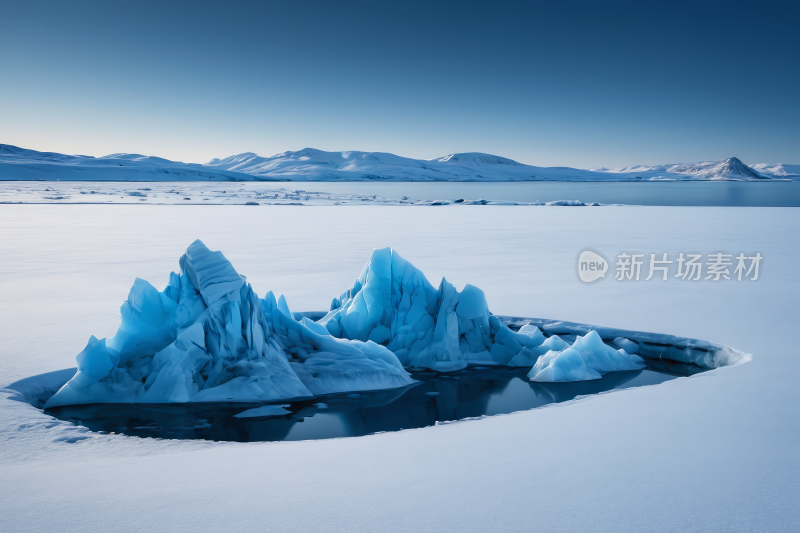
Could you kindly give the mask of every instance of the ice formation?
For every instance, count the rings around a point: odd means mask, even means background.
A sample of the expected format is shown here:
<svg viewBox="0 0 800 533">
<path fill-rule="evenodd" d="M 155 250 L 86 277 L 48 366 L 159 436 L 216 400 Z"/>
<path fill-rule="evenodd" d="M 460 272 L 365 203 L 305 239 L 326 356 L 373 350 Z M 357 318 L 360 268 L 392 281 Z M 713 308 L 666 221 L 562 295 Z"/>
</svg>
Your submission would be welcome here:
<svg viewBox="0 0 800 533">
<path fill-rule="evenodd" d="M 375 250 L 363 271 L 352 287 L 339 297 L 333 299 L 330 312 L 319 321 L 333 337 L 385 343 L 405 367 L 424 368 L 445 372 L 462 369 L 471 363 L 531 366 L 535 361 L 534 354 L 545 339 L 536 327 L 513 332 L 490 313 L 483 290 L 467 284 L 461 292 L 443 278 L 437 290 L 430 284 L 421 271 L 402 258 L 395 250 L 385 248 Z"/>
<path fill-rule="evenodd" d="M 274 294 L 270 291 L 261 302 L 262 308 L 281 348 L 290 356 L 290 367 L 314 395 L 348 391 L 393 388 L 407 385 L 413 382 L 396 356 L 385 347 L 370 340 L 365 341 L 333 338 L 323 326 L 304 317 L 300 322 L 294 319 L 282 295 L 276 302 Z"/>
<path fill-rule="evenodd" d="M 532 381 L 547 382 L 591 380 L 600 378 L 602 374 L 614 371 L 639 370 L 646 365 L 641 358 L 634 354 L 629 354 L 623 349 L 616 350 L 604 343 L 596 331 L 591 331 L 582 337 L 578 337 L 572 346 L 563 345 L 542 355 L 527 375 Z"/>
<path fill-rule="evenodd" d="M 292 319 L 284 298 L 277 302 L 271 293 L 262 301 L 220 252 L 212 252 L 199 240 L 191 244 L 180 260 L 181 274 L 172 273 L 167 287 L 161 293 L 144 280 L 137 279 L 121 309 L 121 326 L 113 338 L 99 340 L 92 336 L 87 346 L 77 357 L 78 373 L 47 402 L 46 407 L 83 403 L 155 403 L 233 401 L 264 401 L 311 396 L 323 392 L 339 392 L 404 386 L 414 382 L 396 358 L 387 348 L 371 342 L 353 342 L 334 338 L 322 332 L 322 328 Z"/>
<path fill-rule="evenodd" d="M 212 252 L 199 240 L 191 244 L 180 260 L 180 274 L 171 273 L 167 287 L 161 292 L 138 277 L 121 309 L 121 324 L 115 336 L 105 340 L 92 337 L 77 358 L 78 373 L 47 402 L 46 407 L 83 403 L 168 403 L 233 401 L 266 402 L 342 392 L 396 388 L 414 383 L 405 368 L 424 368 L 442 372 L 459 370 L 470 364 L 532 367 L 529 377 L 535 381 L 571 381 L 597 379 L 604 372 L 639 369 L 644 365 L 639 357 L 630 353 L 638 346 L 625 338 L 614 339 L 620 350 L 609 347 L 593 330 L 570 345 L 557 335 L 547 337 L 534 325 L 525 325 L 515 333 L 490 312 L 483 291 L 469 284 L 460 292 L 444 278 L 435 289 L 420 271 L 390 248 L 376 249 L 355 284 L 331 304 L 331 311 L 316 323 L 306 317 L 295 319 L 284 297 L 269 292 L 261 300 L 221 252 Z"/>
</svg>

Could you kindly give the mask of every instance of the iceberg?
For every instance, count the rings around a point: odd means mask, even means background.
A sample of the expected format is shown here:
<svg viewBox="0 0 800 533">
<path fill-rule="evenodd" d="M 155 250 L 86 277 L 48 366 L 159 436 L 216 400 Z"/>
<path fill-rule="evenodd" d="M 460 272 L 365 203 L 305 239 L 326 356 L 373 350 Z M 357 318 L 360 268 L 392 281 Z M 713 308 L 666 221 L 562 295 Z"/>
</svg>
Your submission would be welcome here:
<svg viewBox="0 0 800 533">
<path fill-rule="evenodd" d="M 330 312 L 316 322 L 301 314 L 296 319 L 284 296 L 268 292 L 262 300 L 220 251 L 210 251 L 199 239 L 190 245 L 179 261 L 180 273 L 171 273 L 167 287 L 160 292 L 149 283 L 137 278 L 120 310 L 121 324 L 115 335 L 107 340 L 91 337 L 85 349 L 77 355 L 77 373 L 46 403 L 46 407 L 86 403 L 275 402 L 335 393 L 407 387 L 415 382 L 406 369 L 428 369 L 440 372 L 458 371 L 471 364 L 532 367 L 529 377 L 534 381 L 575 381 L 597 379 L 605 372 L 640 369 L 645 363 L 632 353 L 639 345 L 623 338 L 614 339 L 617 345 L 626 348 L 617 350 L 605 344 L 595 330 L 577 338 L 572 346 L 556 334 L 546 337 L 538 327 L 528 324 L 514 332 L 490 311 L 483 290 L 468 284 L 460 291 L 443 278 L 436 289 L 421 272 L 391 248 L 376 249 L 352 287 L 332 301 Z"/>
<path fill-rule="evenodd" d="M 458 303 L 458 291 L 444 279 L 436 290 L 419 270 L 389 247 L 373 251 L 369 261 L 352 287 L 339 297 L 333 299 L 330 312 L 317 323 L 325 327 L 332 337 L 385 344 L 396 356 L 403 366 L 425 368 L 441 371 L 453 371 L 467 367 L 467 361 L 459 347 L 459 327 L 455 309 Z"/>
<path fill-rule="evenodd" d="M 315 394 L 407 386 L 414 383 L 395 355 L 385 347 L 372 342 L 358 342 L 333 338 L 319 326 L 293 320 L 283 296 L 278 303 L 270 292 L 264 300 L 258 298 L 245 278 L 238 274 L 221 252 L 213 252 L 197 239 L 180 259 L 181 274 L 172 273 L 167 287 L 161 293 L 144 280 L 136 279 L 127 299 L 121 307 L 121 325 L 115 336 L 109 339 L 91 337 L 86 347 L 77 357 L 78 372 L 44 406 L 51 407 L 83 403 L 170 403 L 231 401 L 266 402 L 311 396 Z"/>
<path fill-rule="evenodd" d="M 644 361 L 637 355 L 628 353 L 623 349 L 616 350 L 604 343 L 597 331 L 590 331 L 585 335 L 577 338 L 571 347 L 562 340 L 564 344 L 559 348 L 551 350 L 539 357 L 527 377 L 532 381 L 545 382 L 557 382 L 578 381 L 598 379 L 605 373 L 615 371 L 638 370 L 645 366 Z"/>
<path fill-rule="evenodd" d="M 444 372 L 460 370 L 471 364 L 509 364 L 521 366 L 532 366 L 535 360 L 529 352 L 544 343 L 544 336 L 535 328 L 517 332 L 512 331 L 491 314 L 483 291 L 469 284 L 460 292 L 443 277 L 438 288 L 434 288 L 421 271 L 402 258 L 398 252 L 390 248 L 374 250 L 366 266 L 351 288 L 332 300 L 330 312 L 318 321 L 333 337 L 353 340 L 370 341 L 387 346 L 405 367 L 429 369 Z"/>
</svg>

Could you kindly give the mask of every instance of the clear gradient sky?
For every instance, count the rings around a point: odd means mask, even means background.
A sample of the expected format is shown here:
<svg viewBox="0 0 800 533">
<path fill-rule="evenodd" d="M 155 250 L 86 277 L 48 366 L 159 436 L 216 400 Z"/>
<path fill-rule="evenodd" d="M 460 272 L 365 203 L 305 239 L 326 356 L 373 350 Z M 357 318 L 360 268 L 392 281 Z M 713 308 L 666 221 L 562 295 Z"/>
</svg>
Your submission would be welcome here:
<svg viewBox="0 0 800 533">
<path fill-rule="evenodd" d="M 4 0 L 0 8 L 0 142 L 38 150 L 97 155 L 129 151 L 196 163 L 247 151 L 266 155 L 309 147 L 327 150 L 384 151 L 415 158 L 431 158 L 455 152 L 476 151 L 492 153 L 533 165 L 589 167 L 713 160 L 736 155 L 746 162 L 800 163 L 800 2 L 551 2 L 344 2 L 68 1 Z"/>
</svg>

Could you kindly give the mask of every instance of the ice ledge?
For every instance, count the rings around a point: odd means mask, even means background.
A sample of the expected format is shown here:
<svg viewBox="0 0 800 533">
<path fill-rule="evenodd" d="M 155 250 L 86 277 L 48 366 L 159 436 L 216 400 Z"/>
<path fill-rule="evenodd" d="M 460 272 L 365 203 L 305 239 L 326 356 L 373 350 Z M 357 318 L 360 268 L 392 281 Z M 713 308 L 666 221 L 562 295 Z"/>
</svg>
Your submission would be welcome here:
<svg viewBox="0 0 800 533">
<path fill-rule="evenodd" d="M 516 329 L 529 325 L 537 327 L 548 336 L 557 335 L 585 335 L 592 331 L 596 331 L 602 340 L 611 343 L 620 338 L 628 340 L 638 345 L 638 354 L 644 358 L 665 360 L 696 365 L 705 369 L 713 369 L 749 361 L 750 355 L 726 346 L 702 340 L 663 334 L 630 330 L 557 320 L 508 316 L 497 316 L 509 328 Z"/>
<path fill-rule="evenodd" d="M 586 335 L 591 331 L 596 331 L 602 340 L 612 345 L 617 338 L 626 339 L 639 346 L 638 354 L 644 358 L 692 364 L 704 369 L 713 369 L 745 362 L 750 360 L 750 355 L 727 346 L 703 340 L 658 333 L 646 332 L 594 325 L 560 320 L 499 315 L 494 315 L 506 326 L 515 331 L 527 325 L 538 327 L 548 338 L 555 335 L 564 336 Z M 305 318 L 316 321 L 327 315 L 325 311 L 292 312 L 293 317 L 297 320 Z"/>
<path fill-rule="evenodd" d="M 637 331 L 558 320 L 497 315 L 499 319 L 507 326 L 514 329 L 529 325 L 537 327 L 549 337 L 555 336 L 584 335 L 591 331 L 596 331 L 602 340 L 610 343 L 619 338 L 624 338 L 638 345 L 646 353 L 640 352 L 643 357 L 696 365 L 702 368 L 711 369 L 747 362 L 751 359 L 750 355 L 727 346 L 703 340 L 664 334 Z M 74 367 L 28 377 L 8 385 L 0 391 L 9 394 L 8 399 L 28 403 L 39 409 L 43 408 L 49 398 L 75 376 L 78 369 Z M 304 317 L 314 320 L 328 314 L 324 311 L 292 312 L 293 317 L 300 322 Z"/>
</svg>

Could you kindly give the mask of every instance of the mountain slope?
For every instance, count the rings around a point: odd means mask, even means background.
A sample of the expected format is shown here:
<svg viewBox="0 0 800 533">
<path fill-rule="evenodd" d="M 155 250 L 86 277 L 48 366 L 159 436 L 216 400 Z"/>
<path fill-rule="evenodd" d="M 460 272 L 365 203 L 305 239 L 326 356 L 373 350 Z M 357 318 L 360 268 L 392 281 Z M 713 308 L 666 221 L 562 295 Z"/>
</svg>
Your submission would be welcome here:
<svg viewBox="0 0 800 533">
<path fill-rule="evenodd" d="M 52 180 L 75 181 L 237 181 L 259 179 L 247 174 L 210 168 L 197 164 L 189 164 L 136 154 L 114 154 L 97 158 L 91 156 L 62 154 L 30 150 L 0 143 L 0 180 Z"/>
</svg>

